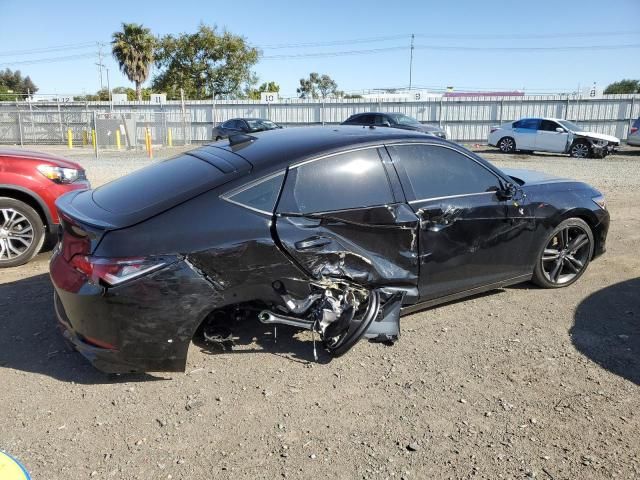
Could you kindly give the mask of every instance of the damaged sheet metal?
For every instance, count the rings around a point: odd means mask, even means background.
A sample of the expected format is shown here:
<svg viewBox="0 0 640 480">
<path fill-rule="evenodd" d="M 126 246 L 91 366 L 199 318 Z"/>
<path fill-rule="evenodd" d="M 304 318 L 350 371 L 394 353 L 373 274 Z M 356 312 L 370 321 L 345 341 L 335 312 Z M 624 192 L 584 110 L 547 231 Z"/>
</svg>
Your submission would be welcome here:
<svg viewBox="0 0 640 480">
<path fill-rule="evenodd" d="M 405 203 L 358 210 L 352 210 L 307 216 L 279 216 L 276 221 L 276 229 L 279 241 L 288 254 L 314 279 L 339 278 L 352 281 L 364 286 L 402 286 L 413 289 L 417 286 L 418 272 L 417 216 Z"/>
</svg>

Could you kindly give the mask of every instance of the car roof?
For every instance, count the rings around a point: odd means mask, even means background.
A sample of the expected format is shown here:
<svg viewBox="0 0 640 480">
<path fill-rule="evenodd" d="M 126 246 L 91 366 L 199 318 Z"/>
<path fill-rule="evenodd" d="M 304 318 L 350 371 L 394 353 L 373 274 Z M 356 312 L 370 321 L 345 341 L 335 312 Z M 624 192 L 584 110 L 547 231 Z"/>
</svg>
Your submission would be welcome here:
<svg viewBox="0 0 640 480">
<path fill-rule="evenodd" d="M 208 145 L 202 148 L 220 148 L 237 154 L 241 156 L 254 166 L 252 174 L 276 170 L 283 168 L 288 165 L 326 154 L 362 147 L 393 143 L 428 141 L 432 143 L 450 144 L 450 142 L 416 131 L 385 128 L 339 125 L 327 127 L 296 127 L 260 132 L 247 136 L 247 141 L 239 142 L 237 137 L 232 137 L 230 142 L 218 142 Z"/>
<path fill-rule="evenodd" d="M 562 121 L 566 121 L 566 119 L 555 118 L 551 117 L 523 117 L 519 119 L 514 121 L 525 120 L 544 120 L 557 121 L 555 122 Z"/>
<path fill-rule="evenodd" d="M 263 118 L 253 117 L 239 117 L 235 118 L 232 118 L 225 121 L 238 120 L 256 120 L 267 121 L 271 121 L 271 120 Z"/>
<path fill-rule="evenodd" d="M 362 112 L 351 115 L 351 117 L 353 117 L 363 115 L 407 115 L 401 112 L 380 112 L 372 111 L 370 112 Z"/>
</svg>

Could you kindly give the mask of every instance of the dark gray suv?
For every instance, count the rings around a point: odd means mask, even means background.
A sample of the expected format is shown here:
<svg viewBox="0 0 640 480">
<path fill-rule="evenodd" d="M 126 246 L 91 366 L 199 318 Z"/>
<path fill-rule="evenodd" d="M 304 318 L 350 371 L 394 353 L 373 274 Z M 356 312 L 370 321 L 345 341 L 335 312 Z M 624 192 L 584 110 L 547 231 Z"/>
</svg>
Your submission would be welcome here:
<svg viewBox="0 0 640 480">
<path fill-rule="evenodd" d="M 416 119 L 401 113 L 390 113 L 368 112 L 351 115 L 346 121 L 341 124 L 346 125 L 383 126 L 408 130 L 419 131 L 433 135 L 443 139 L 447 138 L 446 130 L 438 126 L 423 124 Z"/>
</svg>

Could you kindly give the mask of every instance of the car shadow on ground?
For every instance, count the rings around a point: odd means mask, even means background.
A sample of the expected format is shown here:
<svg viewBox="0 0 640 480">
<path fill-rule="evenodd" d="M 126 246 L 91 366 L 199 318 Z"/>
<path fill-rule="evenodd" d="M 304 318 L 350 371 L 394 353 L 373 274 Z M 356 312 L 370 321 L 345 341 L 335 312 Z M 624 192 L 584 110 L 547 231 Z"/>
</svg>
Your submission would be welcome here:
<svg viewBox="0 0 640 480">
<path fill-rule="evenodd" d="M 25 372 L 35 373 L 48 376 L 64 382 L 73 382 L 83 384 L 95 384 L 162 380 L 163 378 L 144 374 L 122 375 L 109 375 L 96 370 L 78 353 L 69 349 L 65 343 L 58 329 L 53 306 L 53 288 L 48 274 L 41 274 L 0 285 L 0 367 Z"/>
<path fill-rule="evenodd" d="M 88 384 L 155 381 L 168 379 L 173 374 L 140 374 L 110 375 L 100 372 L 78 353 L 68 348 L 58 328 L 53 307 L 53 287 L 47 274 L 41 274 L 0 285 L 0 367 L 49 376 L 61 381 Z M 276 342 L 273 336 L 273 328 L 256 322 L 247 321 L 240 324 L 235 332 L 237 349 L 222 353 L 249 353 L 262 352 L 276 354 L 293 361 L 306 362 L 314 361 L 312 341 L 293 327 L 278 326 Z M 221 349 L 216 345 L 199 342 L 198 346 L 203 352 L 213 354 L 220 353 Z M 318 363 L 327 363 L 332 359 L 317 342 Z"/>
<path fill-rule="evenodd" d="M 593 293 L 579 304 L 575 312 L 575 322 L 570 332 L 573 344 L 579 351 L 604 368 L 640 386 L 640 277 L 634 279 L 615 284 Z"/>
<path fill-rule="evenodd" d="M 315 349 L 317 360 L 314 351 L 313 341 L 311 333 L 286 325 L 279 325 L 274 329 L 274 325 L 266 325 L 261 323 L 256 319 L 249 318 L 244 320 L 238 321 L 227 327 L 232 331 L 233 345 L 223 345 L 205 341 L 202 337 L 194 339 L 194 343 L 200 348 L 203 353 L 212 355 L 223 354 L 251 354 L 262 353 L 276 355 L 294 362 L 305 363 L 315 362 L 325 364 L 330 363 L 333 357 L 323 349 L 323 345 L 316 334 L 315 338 L 316 342 Z"/>
</svg>

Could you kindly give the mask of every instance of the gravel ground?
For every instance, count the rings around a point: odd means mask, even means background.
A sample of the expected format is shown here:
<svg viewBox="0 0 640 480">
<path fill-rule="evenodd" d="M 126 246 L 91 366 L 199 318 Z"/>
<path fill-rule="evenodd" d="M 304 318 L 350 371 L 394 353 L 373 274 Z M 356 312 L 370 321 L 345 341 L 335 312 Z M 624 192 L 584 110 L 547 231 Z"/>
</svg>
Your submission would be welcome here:
<svg viewBox="0 0 640 480">
<path fill-rule="evenodd" d="M 115 478 L 132 479 L 279 478 L 452 478 L 627 479 L 640 477 L 640 399 L 640 149 L 625 150 L 604 160 L 576 160 L 548 155 L 502 155 L 480 147 L 483 154 L 499 166 L 535 169 L 588 181 L 606 194 L 612 218 L 607 254 L 594 262 L 578 283 L 564 290 L 544 290 L 525 284 L 413 314 L 402 321 L 402 338 L 393 347 L 361 342 L 344 357 L 313 363 L 310 336 L 280 327 L 277 344 L 263 327 L 249 324 L 239 333 L 238 347 L 227 353 L 193 345 L 185 374 L 108 377 L 94 370 L 80 355 L 67 351 L 55 327 L 47 269 L 48 253 L 43 253 L 27 266 L 0 271 L 0 446 L 23 461 L 35 479 Z M 94 187 L 150 162 L 142 156 L 123 153 L 96 160 L 84 151 L 49 148 L 82 162 Z M 180 150 L 156 152 L 163 158 Z"/>
</svg>

